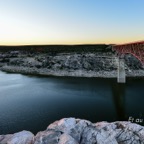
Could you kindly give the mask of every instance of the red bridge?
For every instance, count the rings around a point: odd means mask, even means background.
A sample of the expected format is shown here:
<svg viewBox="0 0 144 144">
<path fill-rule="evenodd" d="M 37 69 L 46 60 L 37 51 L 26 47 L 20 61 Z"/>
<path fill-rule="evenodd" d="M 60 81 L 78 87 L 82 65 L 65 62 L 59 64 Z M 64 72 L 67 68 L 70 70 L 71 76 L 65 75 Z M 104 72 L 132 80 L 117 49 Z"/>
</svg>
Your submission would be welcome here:
<svg viewBox="0 0 144 144">
<path fill-rule="evenodd" d="M 119 56 L 126 54 L 131 54 L 139 60 L 142 64 L 143 66 L 144 64 L 144 41 L 138 41 L 140 42 L 127 43 L 125 44 L 113 45 L 113 48 L 111 48 L 117 52 Z"/>
</svg>

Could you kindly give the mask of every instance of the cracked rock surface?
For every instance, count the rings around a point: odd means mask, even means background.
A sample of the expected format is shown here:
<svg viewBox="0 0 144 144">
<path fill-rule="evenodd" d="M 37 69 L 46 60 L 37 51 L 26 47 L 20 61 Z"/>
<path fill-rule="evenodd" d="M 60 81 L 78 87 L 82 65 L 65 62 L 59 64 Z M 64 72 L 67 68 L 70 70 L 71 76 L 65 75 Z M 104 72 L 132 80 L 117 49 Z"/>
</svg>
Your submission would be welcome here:
<svg viewBox="0 0 144 144">
<path fill-rule="evenodd" d="M 38 132 L 35 137 L 31 132 L 25 131 L 23 131 L 18 133 L 6 135 L 1 135 L 0 138 L 0 144 L 144 144 L 144 127 L 130 122 L 119 122 L 121 121 L 111 123 L 105 122 L 91 123 L 90 121 L 72 118 L 64 118 L 49 125 L 45 131 Z"/>
<path fill-rule="evenodd" d="M 0 70 L 16 73 L 33 74 L 47 75 L 60 76 L 91 77 L 117 77 L 117 73 L 118 61 L 116 55 L 111 52 L 107 52 L 103 53 L 104 52 L 88 53 L 75 53 L 77 52 L 69 53 L 58 53 L 54 55 L 53 55 L 49 53 L 35 53 L 31 54 L 27 52 L 23 52 L 17 51 L 18 52 L 9 51 L 11 52 L 0 53 Z M 124 57 L 125 63 L 124 67 L 125 67 L 126 72 L 126 76 L 134 77 L 139 76 L 144 76 L 144 68 L 140 62 L 136 58 L 131 55 L 127 55 Z"/>
</svg>

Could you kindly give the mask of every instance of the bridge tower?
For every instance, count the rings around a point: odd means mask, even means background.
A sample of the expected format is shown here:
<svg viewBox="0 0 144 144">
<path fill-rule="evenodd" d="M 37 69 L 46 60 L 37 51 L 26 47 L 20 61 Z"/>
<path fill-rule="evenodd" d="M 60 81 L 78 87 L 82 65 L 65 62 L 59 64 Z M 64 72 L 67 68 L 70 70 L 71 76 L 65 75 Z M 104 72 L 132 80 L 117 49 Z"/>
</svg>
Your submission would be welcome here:
<svg viewBox="0 0 144 144">
<path fill-rule="evenodd" d="M 126 81 L 125 67 L 125 65 L 124 58 L 122 57 L 118 57 L 118 67 L 117 80 L 118 83 L 125 83 Z"/>
</svg>

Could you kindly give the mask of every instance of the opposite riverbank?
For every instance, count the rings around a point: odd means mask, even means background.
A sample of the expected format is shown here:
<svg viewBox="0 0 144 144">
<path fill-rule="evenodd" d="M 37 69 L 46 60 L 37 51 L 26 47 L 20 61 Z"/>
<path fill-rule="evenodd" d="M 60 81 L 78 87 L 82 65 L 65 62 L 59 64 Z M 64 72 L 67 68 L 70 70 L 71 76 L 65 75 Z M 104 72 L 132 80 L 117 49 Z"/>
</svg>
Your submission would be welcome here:
<svg viewBox="0 0 144 144">
<path fill-rule="evenodd" d="M 85 77 L 97 77 L 110 78 L 117 77 L 117 59 L 113 53 L 111 52 L 104 53 L 100 52 L 94 53 L 60 53 L 53 55 L 49 53 L 31 53 L 19 51 L 12 51 L 4 53 L 0 53 L 0 70 L 8 72 L 18 73 L 29 74 L 43 75 L 48 76 L 46 75 L 60 76 L 64 76 Z M 137 59 L 130 55 L 128 55 L 124 58 L 125 60 L 126 77 L 143 77 L 144 75 L 144 70 L 140 63 Z"/>
<path fill-rule="evenodd" d="M 0 53 L 0 70 L 7 72 L 18 73 L 35 75 L 39 75 L 50 76 L 48 75 L 57 76 L 64 76 L 85 77 L 91 77 L 112 78 L 116 78 L 117 76 L 117 59 L 114 53 L 110 52 L 106 52 L 84 53 L 74 53 L 76 52 L 68 53 L 59 53 L 55 54 L 49 53 L 31 53 L 24 51 L 10 51 L 8 52 Z M 132 56 L 128 55 L 124 57 L 125 61 L 126 76 L 129 77 L 143 77 L 144 75 L 144 70 L 142 66 L 138 60 Z"/>
</svg>

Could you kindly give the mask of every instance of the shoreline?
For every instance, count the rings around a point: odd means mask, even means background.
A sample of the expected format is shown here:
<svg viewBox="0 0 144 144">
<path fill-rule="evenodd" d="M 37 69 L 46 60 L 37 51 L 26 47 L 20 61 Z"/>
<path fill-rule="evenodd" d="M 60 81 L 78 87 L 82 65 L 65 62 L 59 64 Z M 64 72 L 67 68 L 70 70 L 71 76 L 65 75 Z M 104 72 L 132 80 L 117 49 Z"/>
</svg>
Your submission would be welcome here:
<svg viewBox="0 0 144 144">
<path fill-rule="evenodd" d="M 2 66 L 4 67 L 0 67 L 0 70 L 4 72 L 10 73 L 14 73 L 28 75 L 33 75 L 42 76 L 49 77 L 47 76 L 60 77 L 76 77 L 93 78 L 117 78 L 117 70 L 109 71 L 97 71 L 99 72 L 93 71 L 76 70 L 68 70 L 70 71 L 62 70 L 52 70 L 43 68 L 41 69 L 35 68 L 31 68 L 15 66 Z M 140 78 L 144 77 L 144 71 L 142 70 L 133 70 L 130 72 L 126 71 L 126 78 Z"/>
</svg>

